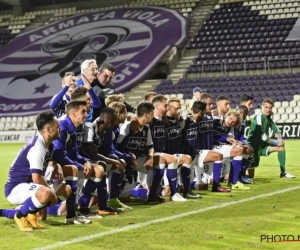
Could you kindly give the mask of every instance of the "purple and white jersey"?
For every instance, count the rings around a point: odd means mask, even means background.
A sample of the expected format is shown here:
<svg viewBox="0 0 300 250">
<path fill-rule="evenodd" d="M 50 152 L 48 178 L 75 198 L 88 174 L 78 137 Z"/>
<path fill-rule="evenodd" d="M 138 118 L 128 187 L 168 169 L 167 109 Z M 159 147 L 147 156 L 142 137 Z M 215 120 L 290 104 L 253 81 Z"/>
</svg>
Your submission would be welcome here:
<svg viewBox="0 0 300 250">
<path fill-rule="evenodd" d="M 12 165 L 10 168 L 7 181 L 5 185 L 5 196 L 7 197 L 15 186 L 22 183 L 32 183 L 32 174 L 35 173 L 43 176 L 43 174 L 48 164 L 52 157 L 53 151 L 53 143 L 48 148 L 46 145 L 43 136 L 38 134 L 25 144 L 19 152 Z"/>
<path fill-rule="evenodd" d="M 214 128 L 214 120 L 212 116 L 206 115 L 196 123 L 198 123 L 198 151 L 203 150 L 212 150 L 214 146 L 214 137 L 215 133 Z"/>
<path fill-rule="evenodd" d="M 143 128 L 142 129 L 138 129 L 135 133 L 130 130 L 130 122 L 125 122 L 121 127 L 117 142 L 118 144 L 118 150 L 124 153 L 133 153 L 137 158 L 147 156 L 150 149 L 153 148 L 153 145 L 151 133 L 149 126 L 143 126 Z"/>
<path fill-rule="evenodd" d="M 50 105 L 49 105 L 51 109 L 55 112 L 57 118 L 59 118 L 65 114 L 65 108 L 66 104 L 70 101 L 70 97 L 66 95 L 67 90 L 68 92 L 69 87 L 65 86 L 57 95 L 53 96 L 52 101 L 51 99 Z"/>
<path fill-rule="evenodd" d="M 231 144 L 227 142 L 227 139 L 230 135 L 230 137 L 234 137 L 234 128 L 225 127 L 224 124 L 224 117 L 220 116 L 215 117 L 214 115 L 214 128 L 215 132 L 214 139 L 214 143 L 215 145 L 226 144 Z"/>
</svg>

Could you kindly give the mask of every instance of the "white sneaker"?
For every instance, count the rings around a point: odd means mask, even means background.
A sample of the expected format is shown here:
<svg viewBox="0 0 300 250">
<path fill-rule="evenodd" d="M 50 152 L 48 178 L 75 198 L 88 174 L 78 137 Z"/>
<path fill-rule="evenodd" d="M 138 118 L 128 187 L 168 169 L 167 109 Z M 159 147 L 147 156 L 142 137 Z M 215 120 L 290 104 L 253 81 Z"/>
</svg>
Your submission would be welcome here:
<svg viewBox="0 0 300 250">
<path fill-rule="evenodd" d="M 295 178 L 295 176 L 290 174 L 291 173 L 285 172 L 284 172 L 280 174 L 280 178 Z"/>
<path fill-rule="evenodd" d="M 84 224 L 90 224 L 91 222 L 92 221 L 87 219 L 83 216 L 76 216 L 74 217 L 66 219 L 68 218 L 65 219 L 65 224 L 77 224 L 75 225 Z"/>
<path fill-rule="evenodd" d="M 184 198 L 178 193 L 175 193 L 171 198 L 172 201 L 180 202 L 184 202 L 188 200 Z"/>
</svg>

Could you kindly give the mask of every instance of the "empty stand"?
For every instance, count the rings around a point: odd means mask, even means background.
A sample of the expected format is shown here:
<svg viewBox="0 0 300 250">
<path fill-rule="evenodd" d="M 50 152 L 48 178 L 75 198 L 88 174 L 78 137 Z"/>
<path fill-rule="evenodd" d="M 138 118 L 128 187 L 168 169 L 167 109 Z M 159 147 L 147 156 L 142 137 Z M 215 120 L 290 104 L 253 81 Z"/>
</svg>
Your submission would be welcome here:
<svg viewBox="0 0 300 250">
<path fill-rule="evenodd" d="M 261 102 L 264 98 L 268 97 L 272 98 L 275 103 L 273 111 L 279 115 L 279 120 L 283 119 L 285 114 L 295 114 L 296 117 L 292 116 L 288 118 L 296 121 L 300 116 L 300 73 L 288 73 L 286 74 L 271 74 L 253 75 L 231 76 L 212 77 L 192 78 L 184 78 L 179 80 L 178 84 L 173 84 L 171 80 L 162 80 L 161 84 L 157 85 L 155 90 L 157 93 L 170 95 L 175 93 L 178 97 L 182 97 L 185 99 L 191 99 L 192 97 L 193 88 L 200 87 L 207 90 L 215 98 L 219 95 L 225 95 L 231 100 L 231 107 L 235 107 L 239 104 L 241 96 L 246 93 L 253 96 L 254 100 L 253 111 L 260 107 Z"/>
<path fill-rule="evenodd" d="M 246 2 L 239 2 L 216 5 L 216 8 L 196 35 L 191 41 L 187 47 L 189 49 L 199 49 L 199 53 L 195 58 L 192 64 L 187 70 L 187 73 L 231 71 L 294 68 L 300 67 L 300 42 L 286 42 L 285 40 L 298 18 L 300 11 L 300 2 L 296 1 L 281 3 L 262 1 L 250 1 Z"/>
</svg>

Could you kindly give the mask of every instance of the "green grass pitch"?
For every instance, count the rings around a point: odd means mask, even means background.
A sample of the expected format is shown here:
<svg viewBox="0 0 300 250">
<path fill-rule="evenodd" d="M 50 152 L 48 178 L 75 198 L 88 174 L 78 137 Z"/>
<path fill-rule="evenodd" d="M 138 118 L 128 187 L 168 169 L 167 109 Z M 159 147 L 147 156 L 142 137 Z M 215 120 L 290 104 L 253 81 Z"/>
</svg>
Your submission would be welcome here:
<svg viewBox="0 0 300 250">
<path fill-rule="evenodd" d="M 297 241 L 300 234 L 300 206 L 299 197 L 300 189 L 260 198 L 210 210 L 180 218 L 117 233 L 110 234 L 103 237 L 73 243 L 66 246 L 54 247 L 52 249 L 134 249 L 154 250 L 161 249 L 165 250 L 202 249 L 300 249 L 300 242 L 282 242 L 274 243 L 260 242 L 263 235 L 275 236 L 292 235 Z M 71 225 L 65 226 L 63 217 L 49 217 L 44 223 L 47 228 L 28 233 L 20 232 L 12 220 L 0 217 L 0 249 L 31 249 L 42 248 L 60 242 L 70 241 L 82 237 L 125 227 L 157 219 L 184 213 L 256 196 L 293 187 L 299 186 L 300 172 L 300 141 L 287 141 L 287 170 L 298 177 L 294 179 L 280 179 L 277 155 L 273 154 L 267 158 L 262 158 L 261 165 L 257 170 L 255 181 L 250 191 L 235 191 L 229 194 L 211 193 L 210 191 L 202 192 L 203 198 L 199 200 L 190 200 L 185 203 L 170 203 L 158 205 L 149 205 L 141 201 L 132 201 L 133 211 L 127 211 L 120 215 L 94 220 L 92 224 L 83 226 Z M 0 208 L 7 208 L 12 207 L 5 199 L 3 189 L 9 168 L 22 144 L 0 144 L 0 157 L 1 161 L 0 176 Z"/>
</svg>

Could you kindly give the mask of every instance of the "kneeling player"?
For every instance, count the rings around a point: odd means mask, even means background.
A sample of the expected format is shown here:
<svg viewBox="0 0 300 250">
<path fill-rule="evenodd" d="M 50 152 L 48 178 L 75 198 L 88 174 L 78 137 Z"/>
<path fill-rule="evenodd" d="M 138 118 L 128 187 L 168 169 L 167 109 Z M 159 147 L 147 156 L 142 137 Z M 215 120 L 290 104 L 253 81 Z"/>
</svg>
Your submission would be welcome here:
<svg viewBox="0 0 300 250">
<path fill-rule="evenodd" d="M 262 156 L 268 156 L 274 152 L 278 152 L 278 158 L 280 169 L 280 178 L 295 178 L 295 176 L 290 174 L 291 173 L 286 172 L 285 166 L 286 162 L 285 145 L 284 141 L 282 140 L 282 136 L 278 128 L 274 122 L 271 117 L 272 114 L 273 102 L 270 98 L 265 98 L 262 103 L 261 108 L 261 112 L 253 117 L 251 123 L 247 140 L 252 147 L 254 151 L 254 162 L 251 163 L 251 168 L 248 169 L 249 177 L 254 178 L 255 168 L 259 166 L 260 158 Z M 270 128 L 273 132 L 278 140 L 272 140 L 268 135 Z"/>
</svg>

